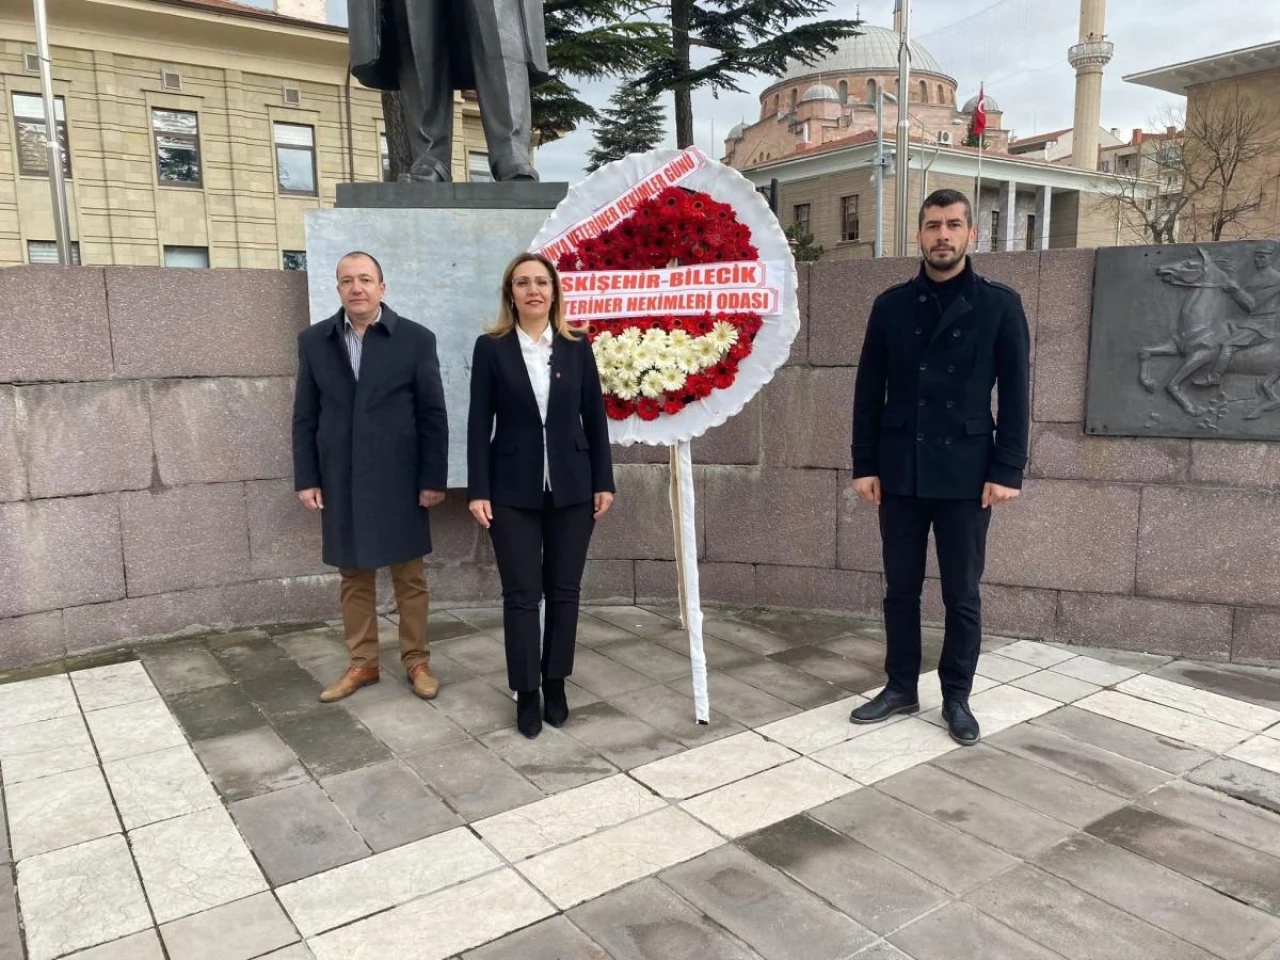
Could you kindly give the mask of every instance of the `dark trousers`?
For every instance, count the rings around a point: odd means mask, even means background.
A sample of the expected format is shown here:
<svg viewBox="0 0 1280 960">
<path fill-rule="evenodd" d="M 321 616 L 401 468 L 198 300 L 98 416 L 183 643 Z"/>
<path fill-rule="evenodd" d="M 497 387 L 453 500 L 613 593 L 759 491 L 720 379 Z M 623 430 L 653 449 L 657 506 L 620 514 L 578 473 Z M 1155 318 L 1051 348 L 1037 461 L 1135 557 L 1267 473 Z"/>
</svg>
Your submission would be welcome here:
<svg viewBox="0 0 1280 960">
<path fill-rule="evenodd" d="M 929 529 L 932 525 L 940 570 L 945 613 L 944 643 L 938 671 L 944 699 L 967 700 L 981 649 L 981 606 L 979 584 L 984 568 L 986 539 L 992 512 L 975 500 L 951 500 L 908 497 L 885 494 L 879 509 L 886 583 L 884 611 L 887 646 L 885 666 L 889 688 L 907 693 L 915 693 L 921 666 L 921 595 L 924 582 Z"/>
<path fill-rule="evenodd" d="M 525 692 L 537 690 L 544 679 L 561 680 L 572 674 L 581 583 L 594 522 L 593 501 L 557 508 L 548 492 L 540 511 L 493 504 L 490 534 L 503 588 L 505 644 L 509 684 L 512 690 Z M 545 632 L 539 629 L 539 601 L 545 598 Z M 543 650 L 539 656 L 540 633 Z"/>
</svg>

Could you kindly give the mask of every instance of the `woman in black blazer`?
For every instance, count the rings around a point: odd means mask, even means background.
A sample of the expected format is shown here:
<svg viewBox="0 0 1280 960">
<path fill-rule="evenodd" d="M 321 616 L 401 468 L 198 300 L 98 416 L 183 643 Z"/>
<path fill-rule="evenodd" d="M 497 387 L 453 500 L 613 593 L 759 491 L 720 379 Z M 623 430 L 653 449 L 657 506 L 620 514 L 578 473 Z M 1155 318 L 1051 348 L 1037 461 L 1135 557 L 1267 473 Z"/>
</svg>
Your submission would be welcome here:
<svg viewBox="0 0 1280 960">
<path fill-rule="evenodd" d="M 509 684 L 517 693 L 517 728 L 529 739 L 539 735 L 543 720 L 560 727 L 568 718 L 564 679 L 572 673 L 581 582 L 594 523 L 611 507 L 614 491 L 608 425 L 595 359 L 589 341 L 566 323 L 559 277 L 553 263 L 539 254 L 523 253 L 505 271 L 497 324 L 476 340 L 472 362 L 468 432 L 468 495 L 470 512 L 490 534 L 503 588 L 505 643 Z M 545 598 L 545 632 L 538 621 L 539 602 Z M 545 696 L 545 714 L 540 701 L 539 686 Z"/>
</svg>

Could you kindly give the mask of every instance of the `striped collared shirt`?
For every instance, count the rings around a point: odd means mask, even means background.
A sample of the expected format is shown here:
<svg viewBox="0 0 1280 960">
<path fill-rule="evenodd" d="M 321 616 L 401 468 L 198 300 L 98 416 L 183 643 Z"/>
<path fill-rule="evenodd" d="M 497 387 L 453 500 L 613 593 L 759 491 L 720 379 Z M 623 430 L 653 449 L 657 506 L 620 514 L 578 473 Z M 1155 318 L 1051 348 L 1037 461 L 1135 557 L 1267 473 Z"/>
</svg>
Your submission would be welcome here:
<svg viewBox="0 0 1280 960">
<path fill-rule="evenodd" d="M 362 338 L 344 312 L 344 336 L 354 377 L 358 382 L 359 376 L 363 345 Z M 370 326 L 380 321 L 382 311 L 380 307 L 378 314 L 372 322 Z"/>
</svg>

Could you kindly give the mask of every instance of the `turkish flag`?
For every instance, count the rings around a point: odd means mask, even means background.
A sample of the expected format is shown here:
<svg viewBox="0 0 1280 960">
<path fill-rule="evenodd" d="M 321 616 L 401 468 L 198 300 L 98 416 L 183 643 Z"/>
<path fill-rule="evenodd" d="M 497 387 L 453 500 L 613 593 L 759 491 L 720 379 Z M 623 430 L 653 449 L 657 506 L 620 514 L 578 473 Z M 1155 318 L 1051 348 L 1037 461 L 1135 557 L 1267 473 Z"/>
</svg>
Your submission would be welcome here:
<svg viewBox="0 0 1280 960">
<path fill-rule="evenodd" d="M 982 87 L 980 85 L 980 91 L 974 111 L 972 125 L 972 129 L 974 136 L 981 137 L 985 130 L 987 121 L 985 94 Z"/>
</svg>

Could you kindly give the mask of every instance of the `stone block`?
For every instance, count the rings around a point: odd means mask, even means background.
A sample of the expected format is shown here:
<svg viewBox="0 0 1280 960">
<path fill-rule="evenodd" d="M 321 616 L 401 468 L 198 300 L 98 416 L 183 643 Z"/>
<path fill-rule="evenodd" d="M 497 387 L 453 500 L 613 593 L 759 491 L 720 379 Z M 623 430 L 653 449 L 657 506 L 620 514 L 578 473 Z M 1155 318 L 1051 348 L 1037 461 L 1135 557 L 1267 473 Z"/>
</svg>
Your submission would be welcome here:
<svg viewBox="0 0 1280 960">
<path fill-rule="evenodd" d="M 88 603 L 101 603 L 125 596 L 124 566 L 121 553 L 120 519 L 115 495 L 0 504 L 0 600 L 0 617 L 13 617 Z"/>
<path fill-rule="evenodd" d="M 589 555 L 592 559 L 660 559 L 671 560 L 675 558 L 674 533 L 670 505 L 670 469 L 655 465 L 616 465 L 614 471 L 617 492 L 614 504 L 609 513 L 596 525 Z M 703 516 L 708 508 L 705 482 L 700 474 L 705 469 L 722 469 L 694 467 L 696 509 Z M 698 523 L 699 556 L 704 542 L 703 523 Z"/>
<path fill-rule="evenodd" d="M 428 570 L 428 584 L 432 605 L 452 604 L 462 606 L 500 606 L 502 595 L 501 579 L 495 565 L 478 563 L 433 567 Z"/>
<path fill-rule="evenodd" d="M 115 375 L 131 379 L 210 376 L 217 377 L 290 376 L 295 373 L 297 356 L 296 335 L 309 324 L 306 272 L 225 269 L 185 270 L 142 267 L 107 267 L 105 283 L 109 305 Z"/>
<path fill-rule="evenodd" d="M 918 260 L 909 257 L 870 259 L 851 261 L 815 261 L 810 266 L 809 291 L 809 345 L 808 362 L 815 366 L 857 366 L 867 323 L 874 300 L 888 288 L 912 278 L 918 270 Z"/>
<path fill-rule="evenodd" d="M 698 464 L 735 465 L 753 465 L 759 463 L 762 438 L 762 404 L 767 402 L 758 395 L 744 407 L 740 413 L 719 426 L 713 428 L 692 442 L 692 460 Z M 766 397 L 772 385 L 764 387 Z M 665 453 L 670 448 L 648 448 L 661 450 Z"/>
<path fill-rule="evenodd" d="M 1034 352 L 1040 305 L 1040 290 L 1042 263 L 1042 253 L 1019 251 L 1015 252 L 993 252 L 977 253 L 971 256 L 975 273 L 1018 290 L 1031 333 L 1033 357 Z"/>
<path fill-rule="evenodd" d="M 1035 423 L 1032 430 L 1032 447 L 1027 476 L 1038 478 L 1149 483 L 1177 483 L 1185 481 L 1191 459 L 1190 441 L 1179 439 L 1158 439 L 1092 436 L 1084 434 L 1081 423 Z"/>
<path fill-rule="evenodd" d="M 250 561 L 248 526 L 244 485 L 237 483 L 179 487 L 163 491 L 146 491 L 121 494 L 120 517 L 130 598 L 252 580 L 253 576 Z"/>
<path fill-rule="evenodd" d="M 838 566 L 842 569 L 879 573 L 883 573 L 882 539 L 880 531 L 878 507 L 859 498 L 853 488 L 852 474 L 851 470 L 841 470 L 838 475 L 837 547 Z"/>
<path fill-rule="evenodd" d="M 5 502 L 24 499 L 27 495 L 27 468 L 22 451 L 20 432 L 17 416 L 16 393 L 15 388 L 10 386 L 0 386 L 0 502 Z"/>
<path fill-rule="evenodd" d="M 654 464 L 668 465 L 670 458 L 670 447 L 662 446 L 638 443 L 629 445 L 611 444 L 611 457 L 616 470 L 617 465 Z M 697 458 L 695 453 L 695 463 Z"/>
<path fill-rule="evenodd" d="M 836 528 L 831 515 L 837 500 L 837 474 L 835 470 L 759 469 L 725 467 L 704 467 L 704 484 L 699 492 L 700 510 L 706 530 L 706 559 L 711 561 L 763 563 L 804 566 L 835 567 L 836 555 Z"/>
<path fill-rule="evenodd" d="M 755 567 L 747 563 L 730 563 L 700 562 L 698 568 L 700 598 L 704 603 L 752 606 L 758 602 L 755 586 Z M 635 603 L 669 603 L 678 599 L 677 566 L 673 561 L 642 561 L 635 562 Z"/>
<path fill-rule="evenodd" d="M 883 579 L 878 575 L 863 572 L 793 566 L 761 565 L 756 568 L 756 600 L 754 606 L 787 608 L 814 612 L 849 613 L 877 616 L 881 615 L 884 592 Z"/>
<path fill-rule="evenodd" d="M 629 605 L 635 602 L 635 589 L 634 564 L 628 560 L 592 560 L 587 563 L 582 582 L 582 602 Z"/>
<path fill-rule="evenodd" d="M 322 542 L 319 516 L 307 510 L 301 503 L 290 480 L 250 481 L 244 485 L 248 522 L 249 551 L 251 559 L 251 570 L 253 578 L 269 578 L 323 574 L 326 569 L 322 561 Z"/>
<path fill-rule="evenodd" d="M 1101 596 L 1064 591 L 1060 595 L 1058 639 L 1065 642 L 1110 647 L 1142 652 L 1225 659 L 1230 656 L 1232 645 L 1232 611 L 1230 607 L 1179 603 L 1133 597 Z"/>
<path fill-rule="evenodd" d="M 1258 606 L 1274 604 L 1280 593 L 1280 542 L 1275 533 L 1280 527 L 1280 492 L 1183 487 L 1146 487 L 1142 494 L 1142 520 L 1137 549 L 1137 594 L 1198 602 Z M 1094 523 L 1095 529 L 1113 532 L 1107 524 Z"/>
<path fill-rule="evenodd" d="M 764 421 L 768 426 L 764 438 L 764 461 L 770 466 L 851 469 L 850 452 L 853 394 L 856 369 L 847 367 L 833 368 L 797 368 L 782 369 L 764 392 Z"/>
<path fill-rule="evenodd" d="M 46 498 L 146 489 L 152 478 L 151 424 L 145 385 L 138 383 L 85 383 L 32 386 L 18 389 L 16 403 L 24 434 L 31 497 Z"/>
<path fill-rule="evenodd" d="M 1280 444 L 1256 441 L 1231 441 L 1191 440 L 1190 479 L 1194 482 L 1216 485 L 1275 488 L 1280 488 Z"/>
<path fill-rule="evenodd" d="M 982 625 L 984 633 L 1043 639 L 1054 639 L 1056 632 L 1058 595 L 1056 591 L 1021 587 L 1002 586 L 983 582 L 981 586 L 982 610 Z M 942 600 L 940 579 L 931 577 L 926 579 L 922 602 L 922 619 L 928 623 L 942 624 L 945 620 L 945 607 Z"/>
<path fill-rule="evenodd" d="M 1083 422 L 1092 303 L 1095 250 L 1047 250 L 1040 255 L 1040 286 L 1035 350 L 1034 418 L 1042 421 Z"/>
<path fill-rule="evenodd" d="M 812 264 L 808 263 L 797 263 L 797 297 L 799 310 L 800 326 L 785 365 L 806 365 L 808 361 L 810 300 Z"/>
<path fill-rule="evenodd" d="M 322 622 L 339 616 L 338 576 L 332 575 L 255 581 L 247 583 L 130 598 L 109 603 L 73 607 L 63 611 L 68 654 L 120 646 L 128 642 L 272 623 Z"/>
<path fill-rule="evenodd" d="M 1246 609 L 1235 610 L 1231 659 L 1239 661 L 1262 661 L 1273 663 L 1280 661 L 1280 610 Z"/>
<path fill-rule="evenodd" d="M 291 446 L 292 380 L 281 377 L 257 379 L 199 379 L 162 381 L 151 385 L 151 405 L 155 450 L 160 479 L 166 485 L 213 483 L 247 480 L 291 478 L 293 473 Z"/>
<path fill-rule="evenodd" d="M 467 563 L 482 559 L 492 559 L 489 535 L 475 520 L 469 512 L 465 491 L 447 491 L 444 502 L 430 510 L 430 523 L 432 550 L 427 561 L 433 565 L 443 563 Z"/>
<path fill-rule="evenodd" d="M 112 376 L 112 347 L 103 270 L 91 268 L 60 268 L 44 266 L 17 266 L 0 271 L 0 302 L 6 306 L 0 311 L 0 341 L 6 346 L 0 353 L 0 383 L 102 381 Z M 144 325 L 150 318 L 138 317 Z"/>
<path fill-rule="evenodd" d="M 65 653 L 65 639 L 63 631 L 63 615 L 61 609 L 50 612 L 0 619 L 0 669 L 22 668 L 57 659 Z"/>
<path fill-rule="evenodd" d="M 985 580 L 997 584 L 1104 593 L 1132 593 L 1139 514 L 1139 489 L 1130 486 L 1070 481 L 1042 480 L 1028 482 L 1020 498 L 995 509 L 988 538 Z"/>
</svg>

